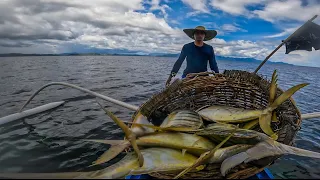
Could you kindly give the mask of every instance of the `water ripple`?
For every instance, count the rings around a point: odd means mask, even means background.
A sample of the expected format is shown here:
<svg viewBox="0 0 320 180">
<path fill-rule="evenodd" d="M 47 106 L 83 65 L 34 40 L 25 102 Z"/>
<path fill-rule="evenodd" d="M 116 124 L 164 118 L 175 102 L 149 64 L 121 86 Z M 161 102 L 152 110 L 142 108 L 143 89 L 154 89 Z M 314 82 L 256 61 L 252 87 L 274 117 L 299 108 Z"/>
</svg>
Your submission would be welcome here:
<svg viewBox="0 0 320 180">
<path fill-rule="evenodd" d="M 80 139 L 123 139 L 124 134 L 120 129 L 104 112 L 96 102 L 94 97 L 74 89 L 58 86 L 46 88 L 28 105 L 27 109 L 51 102 L 63 100 L 67 103 L 58 108 L 14 122 L 6 124 L 0 127 L 0 168 L 2 172 L 54 172 L 88 170 L 87 166 L 97 159 L 100 155 L 111 146 L 103 144 L 84 142 Z M 165 82 L 176 58 L 138 57 L 104 56 L 80 57 L 74 57 L 22 57 L 0 58 L 0 82 L 1 86 L 0 97 L 0 117 L 15 113 L 36 89 L 47 83 L 55 81 L 68 82 L 134 105 L 141 105 L 153 95 L 163 89 Z M 279 87 L 285 90 L 300 83 L 307 82 L 311 84 L 300 90 L 293 96 L 302 113 L 309 113 L 320 110 L 319 78 L 320 74 L 319 68 L 313 68 L 284 65 L 267 64 L 258 72 L 270 79 L 274 69 L 278 70 Z M 273 174 L 278 178 L 320 178 L 320 160 L 290 155 L 286 155 L 277 160 L 270 168 Z M 293 145 L 320 153 L 320 139 L 319 118 L 302 121 L 302 129 L 298 132 Z M 259 65 L 254 63 L 217 61 L 221 72 L 225 69 L 238 69 L 252 71 Z M 106 101 L 99 100 L 103 105 L 121 119 L 129 121 L 134 112 Z M 103 165 L 105 167 L 118 161 L 125 154 L 121 154 L 116 158 Z M 186 64 L 184 62 L 177 76 L 181 76 Z"/>
</svg>

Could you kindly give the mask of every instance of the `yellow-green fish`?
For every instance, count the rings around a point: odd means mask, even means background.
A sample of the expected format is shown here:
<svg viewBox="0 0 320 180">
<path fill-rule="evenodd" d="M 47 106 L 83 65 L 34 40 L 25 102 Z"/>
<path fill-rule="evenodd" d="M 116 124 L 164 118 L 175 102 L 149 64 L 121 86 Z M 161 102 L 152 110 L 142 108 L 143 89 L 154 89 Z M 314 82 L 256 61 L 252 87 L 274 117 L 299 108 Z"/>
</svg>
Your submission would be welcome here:
<svg viewBox="0 0 320 180">
<path fill-rule="evenodd" d="M 115 157 L 125 149 L 132 145 L 135 151 L 138 155 L 140 154 L 138 146 L 147 146 L 166 147 L 184 150 L 194 154 L 199 155 L 208 150 L 214 147 L 214 144 L 210 141 L 200 136 L 190 134 L 182 133 L 154 133 L 140 137 L 137 139 L 135 135 L 123 122 L 123 121 L 118 118 L 109 111 L 107 110 L 100 104 L 101 108 L 106 112 L 111 119 L 119 125 L 124 132 L 126 136 L 127 140 L 122 141 L 122 140 L 118 141 L 112 140 L 96 140 L 92 139 L 87 141 L 99 142 L 108 144 L 112 145 L 110 149 L 100 156 L 100 158 L 92 164 L 95 165 L 107 162 Z M 185 111 L 186 116 L 176 116 L 179 117 L 189 117 L 190 111 Z M 143 163 L 143 157 L 139 156 L 139 158 Z M 193 113 L 190 117 L 195 118 Z M 172 119 L 168 119 L 170 124 L 171 122 Z"/>
<path fill-rule="evenodd" d="M 213 157 L 210 158 L 209 163 L 220 163 L 224 161 L 227 158 L 244 151 L 252 147 L 254 145 L 241 144 L 238 144 L 223 148 L 221 148 L 217 149 L 213 156 Z"/>
<path fill-rule="evenodd" d="M 258 160 L 265 157 L 281 155 L 286 154 L 290 154 L 299 156 L 303 156 L 313 158 L 320 158 L 320 153 L 310 151 L 286 145 L 278 142 L 271 139 L 267 140 L 259 143 L 251 148 L 245 151 L 230 157 L 224 160 L 221 165 L 221 173 L 224 177 L 228 172 L 229 170 L 238 165 L 242 163 L 242 162 L 247 163 L 254 160 Z"/>
<path fill-rule="evenodd" d="M 204 136 L 209 138 L 215 141 L 220 141 L 225 138 L 229 135 L 235 130 L 235 134 L 231 137 L 229 141 L 238 144 L 248 144 L 255 145 L 255 144 L 271 138 L 268 135 L 252 130 L 237 128 L 237 126 L 229 124 L 217 123 L 213 123 L 215 124 L 211 124 L 205 128 L 199 130 L 194 133 L 200 136 Z"/>
<path fill-rule="evenodd" d="M 183 133 L 175 132 L 160 132 L 156 133 L 150 134 L 137 138 L 136 142 L 138 146 L 147 147 L 164 147 L 176 149 L 183 150 L 187 152 L 198 156 L 207 151 L 215 147 L 214 143 L 207 139 L 203 137 L 192 134 Z M 100 156 L 98 160 L 92 164 L 95 165 L 101 164 L 107 162 L 115 157 L 120 153 L 126 148 L 130 147 L 130 142 L 125 140 L 104 140 L 88 139 L 87 141 L 109 144 L 113 145 L 104 154 Z"/>
<path fill-rule="evenodd" d="M 213 161 L 217 159 L 213 158 L 217 150 L 223 146 L 234 134 L 236 130 L 236 128 L 232 133 L 221 142 L 213 149 L 202 154 L 192 165 L 184 170 L 176 176 L 175 175 L 174 179 L 177 179 L 185 174 L 189 172 L 193 169 L 200 166 L 206 164 L 210 162 L 210 160 Z"/>
<path fill-rule="evenodd" d="M 167 148 L 149 148 L 141 150 L 141 152 L 145 160 L 145 161 L 142 167 L 140 167 L 137 155 L 134 153 L 128 153 L 123 159 L 116 163 L 106 168 L 105 169 L 87 172 L 76 172 L 54 173 L 0 173 L 0 178 L 12 178 L 35 179 L 69 179 L 73 178 L 92 179 L 108 179 L 123 178 L 128 175 L 146 174 L 154 172 L 173 171 L 182 170 L 192 165 L 198 158 L 187 153 L 182 155 L 181 151 L 176 150 Z M 202 170 L 204 166 L 198 166 L 195 170 Z"/>
<path fill-rule="evenodd" d="M 176 110 L 169 114 L 159 127 L 166 128 L 170 127 L 177 128 L 182 127 L 184 128 L 197 129 L 203 126 L 203 122 L 201 117 L 197 112 L 190 110 Z"/>
<path fill-rule="evenodd" d="M 253 120 L 259 118 L 259 125 L 263 131 L 274 139 L 277 139 L 277 135 L 273 131 L 270 126 L 271 124 L 272 114 L 275 109 L 281 104 L 289 98 L 297 91 L 308 84 L 304 83 L 305 84 L 300 84 L 293 87 L 288 90 L 282 94 L 270 105 L 266 109 L 262 110 L 253 110 L 241 108 L 237 108 L 225 106 L 211 106 L 207 108 L 202 109 L 198 112 L 204 119 L 213 121 L 217 122 L 228 123 L 241 123 Z M 272 82 L 275 83 L 275 81 Z"/>
</svg>

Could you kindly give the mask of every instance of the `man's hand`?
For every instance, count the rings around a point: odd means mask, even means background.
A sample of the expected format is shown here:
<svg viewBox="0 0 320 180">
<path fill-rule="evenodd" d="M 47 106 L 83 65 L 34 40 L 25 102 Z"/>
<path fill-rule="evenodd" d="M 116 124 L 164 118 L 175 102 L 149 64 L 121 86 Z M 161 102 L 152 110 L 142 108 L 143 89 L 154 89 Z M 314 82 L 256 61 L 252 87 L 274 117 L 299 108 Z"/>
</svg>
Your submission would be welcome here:
<svg viewBox="0 0 320 180">
<path fill-rule="evenodd" d="M 167 88 L 170 84 L 172 78 L 172 74 L 170 74 L 166 82 L 166 86 Z"/>
<path fill-rule="evenodd" d="M 219 74 L 220 73 L 213 70 L 210 70 L 215 74 Z"/>
</svg>

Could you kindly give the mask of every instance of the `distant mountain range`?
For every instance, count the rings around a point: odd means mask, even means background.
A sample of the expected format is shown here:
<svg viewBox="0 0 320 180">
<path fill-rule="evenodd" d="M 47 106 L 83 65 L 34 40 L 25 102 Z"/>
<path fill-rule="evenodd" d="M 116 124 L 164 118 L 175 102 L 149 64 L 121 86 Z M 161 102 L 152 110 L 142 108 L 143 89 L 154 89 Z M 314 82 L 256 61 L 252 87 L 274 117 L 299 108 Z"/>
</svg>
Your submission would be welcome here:
<svg viewBox="0 0 320 180">
<path fill-rule="evenodd" d="M 175 54 L 157 53 L 146 53 L 136 52 L 116 53 L 109 53 L 101 52 L 85 53 L 81 53 L 74 52 L 70 53 L 52 54 L 32 54 L 14 53 L 0 54 L 0 57 L 10 57 L 29 56 L 144 56 L 163 57 L 174 57 L 178 58 L 179 54 Z M 230 61 L 246 62 L 253 63 L 261 63 L 261 61 L 253 58 L 245 58 L 231 57 L 221 56 L 217 56 L 215 57 L 217 58 L 215 59 L 225 61 L 223 60 Z M 278 64 L 287 64 L 288 66 L 288 63 L 267 61 L 267 63 Z"/>
</svg>

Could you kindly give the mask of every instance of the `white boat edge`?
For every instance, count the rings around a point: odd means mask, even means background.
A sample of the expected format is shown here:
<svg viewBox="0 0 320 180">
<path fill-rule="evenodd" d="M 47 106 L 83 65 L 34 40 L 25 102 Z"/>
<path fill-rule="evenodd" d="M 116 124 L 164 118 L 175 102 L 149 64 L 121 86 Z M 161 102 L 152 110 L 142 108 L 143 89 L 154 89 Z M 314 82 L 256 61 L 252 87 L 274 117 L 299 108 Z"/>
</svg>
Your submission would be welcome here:
<svg viewBox="0 0 320 180">
<path fill-rule="evenodd" d="M 65 101 L 60 101 L 58 102 L 54 102 L 50 103 L 40 106 L 27 110 L 23 111 L 19 113 L 15 113 L 4 117 L 0 118 L 0 125 L 1 125 L 23 118 L 39 113 L 55 108 L 65 103 Z"/>
</svg>

